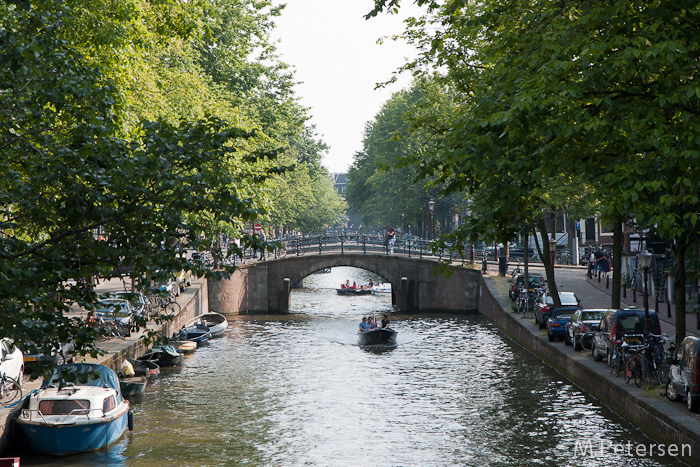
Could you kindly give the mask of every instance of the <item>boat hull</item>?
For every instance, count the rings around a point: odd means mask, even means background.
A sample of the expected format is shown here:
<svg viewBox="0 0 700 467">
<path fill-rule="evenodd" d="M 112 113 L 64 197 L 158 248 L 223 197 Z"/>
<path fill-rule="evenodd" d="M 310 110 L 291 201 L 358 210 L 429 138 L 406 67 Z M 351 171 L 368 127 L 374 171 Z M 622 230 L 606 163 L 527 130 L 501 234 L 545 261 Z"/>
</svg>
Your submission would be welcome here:
<svg viewBox="0 0 700 467">
<path fill-rule="evenodd" d="M 156 347 L 152 348 L 149 352 L 137 359 L 141 361 L 152 361 L 156 363 L 161 367 L 166 366 L 177 366 L 182 364 L 183 360 L 183 355 L 181 352 L 177 352 L 175 348 L 171 346 L 166 346 L 171 348 L 173 351 L 168 351 L 162 348 Z"/>
<path fill-rule="evenodd" d="M 228 326 L 228 323 L 225 317 L 219 313 L 213 312 L 205 313 L 190 320 L 185 323 L 186 328 L 196 325 L 197 322 L 202 323 L 207 326 L 211 333 L 211 338 L 215 338 L 222 337 Z"/>
<path fill-rule="evenodd" d="M 144 392 L 147 385 L 147 380 L 146 376 L 136 376 L 129 378 L 120 378 L 119 382 L 121 391 L 123 396 L 127 397 L 140 395 Z"/>
<path fill-rule="evenodd" d="M 360 345 L 396 345 L 397 339 L 397 332 L 391 329 L 383 329 L 378 328 L 368 331 L 358 333 Z"/>
<path fill-rule="evenodd" d="M 145 376 L 149 378 L 153 378 L 159 376 L 160 372 L 160 368 L 158 364 L 152 361 L 145 361 L 130 359 L 128 360 L 134 368 L 135 376 Z"/>
<path fill-rule="evenodd" d="M 372 293 L 371 289 L 361 289 L 343 288 L 339 288 L 341 289 L 336 289 L 338 295 L 352 295 L 350 296 L 359 295 L 368 295 Z"/>
<path fill-rule="evenodd" d="M 106 447 L 118 440 L 123 434 L 127 427 L 129 405 L 125 404 L 119 415 L 110 420 L 97 419 L 92 423 L 84 423 L 68 425 L 46 425 L 18 420 L 33 450 L 39 453 L 60 456 L 97 450 Z"/>
</svg>

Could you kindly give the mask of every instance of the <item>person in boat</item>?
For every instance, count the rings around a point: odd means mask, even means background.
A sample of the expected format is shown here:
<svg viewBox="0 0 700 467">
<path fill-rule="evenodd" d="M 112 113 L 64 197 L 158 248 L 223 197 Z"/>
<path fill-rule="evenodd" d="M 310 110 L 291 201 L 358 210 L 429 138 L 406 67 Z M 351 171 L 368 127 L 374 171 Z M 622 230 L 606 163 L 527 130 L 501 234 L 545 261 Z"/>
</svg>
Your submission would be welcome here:
<svg viewBox="0 0 700 467">
<path fill-rule="evenodd" d="M 381 321 L 380 325 L 381 329 L 388 329 L 389 327 L 389 323 L 388 316 L 385 314 L 383 314 L 383 318 Z"/>
<path fill-rule="evenodd" d="M 367 318 L 368 329 L 373 329 L 377 327 L 376 325 L 376 321 L 374 320 L 372 316 L 371 316 Z"/>
<path fill-rule="evenodd" d="M 345 288 L 350 288 L 350 284 L 348 279 L 347 281 L 346 279 Z"/>
<path fill-rule="evenodd" d="M 354 280 L 351 288 L 354 289 L 358 288 L 357 287 L 356 283 Z"/>
<path fill-rule="evenodd" d="M 359 328 L 360 332 L 365 332 L 369 330 L 369 327 L 367 322 L 367 318 L 366 316 L 362 318 L 362 322 L 359 324 Z"/>
<path fill-rule="evenodd" d="M 367 288 L 372 288 L 374 285 L 373 281 L 370 277 Z"/>
</svg>

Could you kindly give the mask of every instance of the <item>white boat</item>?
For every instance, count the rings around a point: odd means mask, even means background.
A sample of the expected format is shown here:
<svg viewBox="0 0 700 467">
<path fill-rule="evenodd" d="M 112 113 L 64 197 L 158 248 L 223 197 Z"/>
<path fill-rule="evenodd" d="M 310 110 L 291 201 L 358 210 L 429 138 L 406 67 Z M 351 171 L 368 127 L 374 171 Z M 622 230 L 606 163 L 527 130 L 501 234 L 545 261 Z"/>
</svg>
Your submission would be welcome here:
<svg viewBox="0 0 700 467">
<path fill-rule="evenodd" d="M 117 374 L 107 366 L 85 363 L 61 365 L 54 372 L 47 383 L 46 379 L 38 392 L 30 396 L 28 408 L 22 410 L 18 421 L 35 452 L 53 455 L 64 455 L 97 450 L 110 445 L 122 436 L 127 427 L 131 430 L 133 426 L 133 418 L 129 403 L 122 395 Z"/>
<path fill-rule="evenodd" d="M 392 290 L 392 286 L 391 283 L 379 283 L 381 284 L 374 285 L 372 288 L 372 294 L 376 295 L 377 294 L 391 294 Z"/>
<path fill-rule="evenodd" d="M 228 326 L 227 318 L 221 314 L 214 312 L 209 312 L 198 316 L 188 321 L 185 325 L 185 327 L 193 326 L 197 323 L 201 323 L 208 327 L 211 333 L 211 338 L 215 338 L 223 336 L 224 332 Z"/>
</svg>

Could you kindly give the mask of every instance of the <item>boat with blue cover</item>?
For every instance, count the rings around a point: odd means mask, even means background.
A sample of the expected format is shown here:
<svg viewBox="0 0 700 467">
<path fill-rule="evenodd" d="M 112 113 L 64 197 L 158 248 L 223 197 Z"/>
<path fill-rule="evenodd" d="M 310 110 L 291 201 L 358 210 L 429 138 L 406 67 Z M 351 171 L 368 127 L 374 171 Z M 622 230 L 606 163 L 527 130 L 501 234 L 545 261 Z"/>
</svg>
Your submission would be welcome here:
<svg viewBox="0 0 700 467">
<path fill-rule="evenodd" d="M 21 411 L 18 421 L 30 443 L 33 450 L 40 453 L 58 456 L 97 450 L 106 447 L 119 439 L 127 428 L 133 429 L 133 418 L 129 403 L 122 395 L 117 374 L 111 369 L 103 365 L 84 363 L 65 364 L 55 369 L 51 377 L 45 381 L 40 389 L 29 397 L 28 408 Z"/>
</svg>

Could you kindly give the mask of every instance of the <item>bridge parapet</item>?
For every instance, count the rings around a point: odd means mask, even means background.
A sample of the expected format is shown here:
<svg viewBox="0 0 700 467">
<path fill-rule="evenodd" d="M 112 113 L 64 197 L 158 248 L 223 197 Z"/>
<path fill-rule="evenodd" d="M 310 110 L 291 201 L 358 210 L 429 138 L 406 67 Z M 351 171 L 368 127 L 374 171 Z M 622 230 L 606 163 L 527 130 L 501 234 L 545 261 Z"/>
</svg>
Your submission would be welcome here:
<svg viewBox="0 0 700 467">
<path fill-rule="evenodd" d="M 393 302 L 400 311 L 445 311 L 474 312 L 478 310 L 480 274 L 477 270 L 458 265 L 450 266 L 452 273 L 450 277 L 435 273 L 439 265 L 435 260 L 377 253 L 332 253 L 319 255 L 291 256 L 275 260 L 245 265 L 229 279 L 209 283 L 209 301 L 211 309 L 231 313 L 279 313 L 289 311 L 291 286 L 300 283 L 303 278 L 321 269 L 343 266 L 355 267 L 373 272 L 392 284 Z"/>
</svg>

